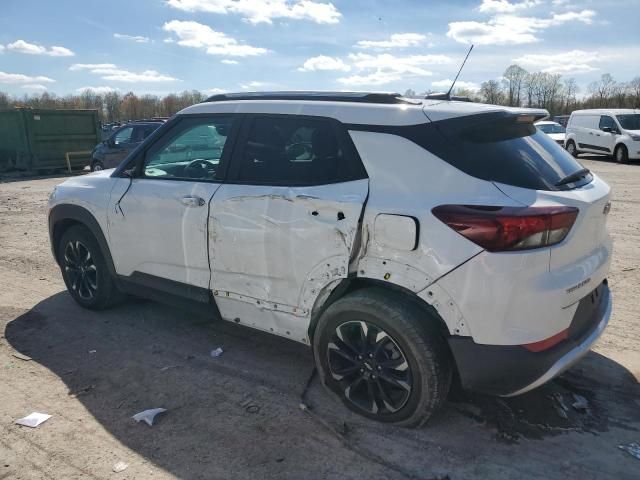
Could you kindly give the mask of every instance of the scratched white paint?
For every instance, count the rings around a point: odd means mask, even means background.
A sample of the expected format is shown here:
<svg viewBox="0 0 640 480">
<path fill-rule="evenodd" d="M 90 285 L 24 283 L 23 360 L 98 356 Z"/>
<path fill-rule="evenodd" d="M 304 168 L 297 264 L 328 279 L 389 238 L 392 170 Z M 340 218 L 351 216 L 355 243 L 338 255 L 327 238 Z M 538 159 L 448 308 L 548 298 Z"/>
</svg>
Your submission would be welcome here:
<svg viewBox="0 0 640 480">
<path fill-rule="evenodd" d="M 313 303 L 324 287 L 335 280 L 346 277 L 358 223 L 368 188 L 368 180 L 309 187 L 288 187 L 223 184 L 211 201 L 209 225 L 209 253 L 212 272 L 211 289 L 217 293 L 216 300 L 222 316 L 229 321 L 239 318 L 242 323 L 255 324 L 259 328 L 299 340 L 306 337 Z"/>
</svg>

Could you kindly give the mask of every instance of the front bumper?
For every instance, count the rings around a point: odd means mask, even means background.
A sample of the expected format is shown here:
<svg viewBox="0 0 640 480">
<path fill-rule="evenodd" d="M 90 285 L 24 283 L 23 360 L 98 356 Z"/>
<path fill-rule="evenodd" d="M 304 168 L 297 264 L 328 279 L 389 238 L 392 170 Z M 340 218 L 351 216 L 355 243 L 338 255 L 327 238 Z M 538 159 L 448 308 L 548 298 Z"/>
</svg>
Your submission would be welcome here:
<svg viewBox="0 0 640 480">
<path fill-rule="evenodd" d="M 587 353 L 603 332 L 609 321 L 612 309 L 612 298 L 606 280 L 580 301 L 569 328 L 569 337 L 551 348 L 540 352 L 532 352 L 521 346 L 503 346 L 476 344 L 470 337 L 450 337 L 449 344 L 457 365 L 462 385 L 466 389 L 502 396 L 513 396 L 522 394 L 540 386 L 564 372 Z"/>
</svg>

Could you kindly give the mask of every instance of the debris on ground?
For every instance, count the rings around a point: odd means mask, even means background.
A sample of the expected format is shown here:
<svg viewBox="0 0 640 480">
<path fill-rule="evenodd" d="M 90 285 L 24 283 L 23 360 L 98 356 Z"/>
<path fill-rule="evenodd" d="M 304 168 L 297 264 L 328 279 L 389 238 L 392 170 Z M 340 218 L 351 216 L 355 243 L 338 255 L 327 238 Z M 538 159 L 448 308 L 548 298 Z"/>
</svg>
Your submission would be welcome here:
<svg viewBox="0 0 640 480">
<path fill-rule="evenodd" d="M 119 473 L 127 469 L 129 465 L 126 463 L 122 461 L 117 461 L 113 466 L 113 472 L 118 473 Z"/>
<path fill-rule="evenodd" d="M 635 442 L 634 442 L 627 445 L 619 445 L 619 448 L 624 451 L 628 453 L 637 459 L 640 460 L 640 444 Z"/>
<path fill-rule="evenodd" d="M 554 401 L 554 407 L 558 416 L 564 419 L 568 419 L 567 413 L 569 410 L 565 404 L 563 398 L 561 394 L 556 392 L 551 396 Z"/>
<path fill-rule="evenodd" d="M 32 359 L 32 358 L 28 356 L 18 352 L 11 353 L 13 357 L 26 361 L 31 361 Z"/>
<path fill-rule="evenodd" d="M 37 412 L 33 412 L 27 416 L 17 420 L 14 422 L 17 424 L 33 428 L 37 427 L 53 416 L 46 414 Z"/>
<path fill-rule="evenodd" d="M 576 410 L 581 411 L 587 411 L 588 409 L 588 402 L 586 398 L 578 394 L 573 393 L 573 396 L 575 401 L 572 403 L 572 407 Z"/>
<path fill-rule="evenodd" d="M 92 384 L 84 387 L 76 391 L 69 391 L 68 395 L 72 398 L 76 398 L 76 397 L 88 394 L 88 393 L 96 387 L 96 386 Z"/>
<path fill-rule="evenodd" d="M 90 354 L 94 354 L 98 351 L 94 349 L 93 350 L 89 350 L 88 353 Z"/>
<path fill-rule="evenodd" d="M 165 371 L 176 368 L 178 368 L 182 365 L 167 365 L 169 366 L 165 366 L 161 368 L 160 367 L 160 371 L 164 372 Z"/>
<path fill-rule="evenodd" d="M 152 426 L 155 418 L 158 414 L 166 412 L 167 410 L 163 408 L 156 408 L 154 409 L 150 409 L 140 412 L 136 414 L 132 417 L 136 422 L 144 421 L 146 423 L 150 426 Z"/>
<path fill-rule="evenodd" d="M 221 356 L 224 352 L 224 350 L 220 347 L 218 347 L 214 349 L 210 352 L 211 357 L 216 358 Z"/>
</svg>

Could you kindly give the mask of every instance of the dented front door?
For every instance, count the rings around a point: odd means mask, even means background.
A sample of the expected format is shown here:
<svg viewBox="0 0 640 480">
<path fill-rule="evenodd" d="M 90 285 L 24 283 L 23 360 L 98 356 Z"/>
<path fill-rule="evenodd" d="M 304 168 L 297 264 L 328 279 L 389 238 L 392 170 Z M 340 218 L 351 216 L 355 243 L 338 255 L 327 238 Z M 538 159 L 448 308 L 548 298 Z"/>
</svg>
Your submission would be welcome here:
<svg viewBox="0 0 640 480">
<path fill-rule="evenodd" d="M 368 192 L 368 179 L 327 185 L 296 187 L 223 184 L 214 196 L 211 204 L 209 223 L 209 251 L 212 270 L 212 289 L 223 317 L 286 336 L 307 320 L 316 297 L 325 286 L 347 276 L 348 266 L 361 213 Z"/>
</svg>

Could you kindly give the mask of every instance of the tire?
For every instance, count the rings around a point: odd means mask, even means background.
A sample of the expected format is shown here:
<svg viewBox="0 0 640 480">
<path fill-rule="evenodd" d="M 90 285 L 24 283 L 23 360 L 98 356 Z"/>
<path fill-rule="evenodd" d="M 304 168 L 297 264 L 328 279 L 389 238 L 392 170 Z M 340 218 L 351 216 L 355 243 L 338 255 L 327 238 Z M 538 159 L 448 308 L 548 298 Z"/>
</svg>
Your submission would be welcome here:
<svg viewBox="0 0 640 480">
<path fill-rule="evenodd" d="M 425 423 L 445 401 L 450 387 L 452 374 L 452 360 L 445 340 L 427 311 L 411 301 L 391 294 L 382 288 L 366 288 L 349 294 L 335 302 L 326 309 L 319 320 L 313 342 L 315 362 L 323 385 L 338 396 L 348 408 L 365 417 L 406 427 L 416 427 Z M 369 349 L 363 348 L 362 334 L 370 340 Z"/>
<path fill-rule="evenodd" d="M 57 253 L 63 278 L 68 291 L 77 303 L 83 307 L 94 310 L 99 310 L 107 308 L 119 302 L 123 297 L 122 293 L 118 290 L 109 271 L 103 254 L 96 239 L 86 227 L 79 225 L 74 225 L 66 230 L 61 236 L 58 246 Z"/>
<path fill-rule="evenodd" d="M 615 148 L 614 152 L 614 156 L 613 154 L 614 159 L 617 163 L 624 164 L 628 162 L 628 151 L 625 145 L 621 144 L 620 144 Z"/>
<path fill-rule="evenodd" d="M 97 160 L 91 163 L 91 172 L 104 170 L 104 166 L 102 162 Z"/>
<path fill-rule="evenodd" d="M 575 144 L 572 140 L 571 140 L 567 142 L 567 144 L 566 149 L 568 153 L 572 155 L 575 158 L 577 158 L 579 153 Z"/>
</svg>

